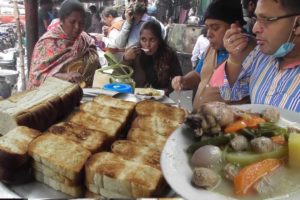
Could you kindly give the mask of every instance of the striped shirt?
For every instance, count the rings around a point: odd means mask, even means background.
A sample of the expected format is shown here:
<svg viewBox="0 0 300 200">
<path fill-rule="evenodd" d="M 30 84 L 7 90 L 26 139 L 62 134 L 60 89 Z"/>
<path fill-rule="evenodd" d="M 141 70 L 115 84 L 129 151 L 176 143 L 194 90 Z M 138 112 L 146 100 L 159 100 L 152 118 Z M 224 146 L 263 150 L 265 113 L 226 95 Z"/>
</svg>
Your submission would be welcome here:
<svg viewBox="0 0 300 200">
<path fill-rule="evenodd" d="M 264 54 L 256 47 L 245 60 L 242 65 L 242 69 L 237 80 L 231 89 L 225 73 L 224 77 L 224 84 L 220 88 L 221 96 L 226 100 L 239 100 L 248 95 L 250 95 L 251 103 L 256 104 L 266 104 L 298 112 L 300 112 L 300 64 L 286 67 L 282 69 L 279 69 L 279 61 L 275 57 Z"/>
</svg>

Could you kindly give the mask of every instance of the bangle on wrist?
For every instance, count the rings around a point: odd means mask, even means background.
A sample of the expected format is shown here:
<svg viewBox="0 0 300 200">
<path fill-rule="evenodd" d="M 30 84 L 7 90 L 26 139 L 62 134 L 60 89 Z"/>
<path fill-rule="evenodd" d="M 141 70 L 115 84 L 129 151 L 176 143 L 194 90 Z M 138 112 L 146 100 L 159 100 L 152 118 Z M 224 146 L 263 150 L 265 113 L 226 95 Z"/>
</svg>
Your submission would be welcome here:
<svg viewBox="0 0 300 200">
<path fill-rule="evenodd" d="M 230 57 L 228 57 L 227 62 L 227 63 L 235 66 L 239 66 L 242 64 L 237 62 L 236 62 L 230 59 Z"/>
</svg>

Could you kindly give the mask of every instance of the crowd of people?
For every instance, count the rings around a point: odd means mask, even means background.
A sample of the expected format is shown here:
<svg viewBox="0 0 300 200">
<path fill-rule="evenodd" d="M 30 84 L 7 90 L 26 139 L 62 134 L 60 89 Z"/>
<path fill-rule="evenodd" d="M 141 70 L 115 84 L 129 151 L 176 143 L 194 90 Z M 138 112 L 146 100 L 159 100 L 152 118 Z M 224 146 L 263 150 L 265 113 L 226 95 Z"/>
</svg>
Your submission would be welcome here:
<svg viewBox="0 0 300 200">
<path fill-rule="evenodd" d="M 133 77 L 137 87 L 151 87 L 164 90 L 168 96 L 173 90 L 197 89 L 193 102 L 193 109 L 197 109 L 204 103 L 214 101 L 221 101 L 231 104 L 249 103 L 270 105 L 294 111 L 300 112 L 300 38 L 300 5 L 294 0 L 213 0 L 204 13 L 203 20 L 204 31 L 199 37 L 194 49 L 192 60 L 194 68 L 188 73 L 183 76 L 176 52 L 165 42 L 166 30 L 163 24 L 147 12 L 150 7 L 147 0 L 128 0 L 128 4 L 122 16 L 114 7 L 107 7 L 98 12 L 93 8 L 93 14 L 89 21 L 92 28 L 86 27 L 87 15 L 82 4 L 77 0 L 65 0 L 60 6 L 58 17 L 54 25 L 47 27 L 55 16 L 49 14 L 51 7 L 41 0 L 41 33 L 45 32 L 41 36 L 34 49 L 30 71 L 28 88 L 38 87 L 48 76 L 54 76 L 72 82 L 82 83 L 86 86 L 90 87 L 96 69 L 100 68 L 97 52 L 97 47 L 100 39 L 106 48 L 125 49 L 120 59 L 122 63 L 132 67 L 134 72 Z"/>
</svg>

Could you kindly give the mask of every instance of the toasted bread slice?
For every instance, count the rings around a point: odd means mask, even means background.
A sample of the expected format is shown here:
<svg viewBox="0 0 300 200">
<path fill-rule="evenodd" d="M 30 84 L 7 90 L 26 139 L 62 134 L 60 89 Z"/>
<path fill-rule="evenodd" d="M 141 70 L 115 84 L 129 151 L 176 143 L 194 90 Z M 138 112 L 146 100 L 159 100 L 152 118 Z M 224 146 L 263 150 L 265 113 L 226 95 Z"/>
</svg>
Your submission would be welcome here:
<svg viewBox="0 0 300 200">
<path fill-rule="evenodd" d="M 133 111 L 134 107 L 135 107 L 136 103 L 119 99 L 111 97 L 112 96 L 102 95 L 98 95 L 98 96 L 94 98 L 94 101 L 102 105 L 118 108 L 125 109 L 131 111 Z"/>
<path fill-rule="evenodd" d="M 184 121 L 186 114 L 184 110 L 179 108 L 175 107 L 165 104 L 156 101 L 150 100 L 145 100 L 138 103 L 137 104 L 135 108 L 137 115 L 144 115 L 142 116 L 148 115 L 157 116 L 160 118 L 168 119 L 169 120 L 176 121 L 177 123 L 181 123 Z"/>
<path fill-rule="evenodd" d="M 163 179 L 160 171 L 155 168 L 143 164 L 139 164 L 131 161 L 126 160 L 119 156 L 115 154 L 108 152 L 102 152 L 93 155 L 87 162 L 85 168 L 87 176 L 86 177 L 86 183 L 88 187 L 89 184 L 96 185 L 101 188 L 126 196 L 131 196 L 136 198 L 143 197 L 150 197 L 157 191 L 161 184 Z M 99 179 L 102 184 L 103 185 L 99 184 Z"/>
<path fill-rule="evenodd" d="M 119 155 L 123 158 L 127 160 L 130 160 L 134 162 L 143 164 L 148 165 L 157 169 L 160 170 L 160 151 L 148 147 L 139 143 L 128 140 L 117 140 L 119 141 L 115 141 L 112 145 L 112 152 L 115 154 Z"/>
<path fill-rule="evenodd" d="M 93 195 L 92 197 L 97 195 L 103 198 L 112 199 L 132 199 L 132 196 L 127 196 L 123 194 L 117 193 L 118 192 L 108 190 L 104 188 L 101 188 L 96 185 L 89 184 L 87 187 L 89 191 L 90 190 L 91 191 L 90 194 L 92 193 Z"/>
<path fill-rule="evenodd" d="M 86 128 L 100 131 L 104 133 L 110 138 L 116 138 L 121 129 L 121 128 L 123 124 L 118 121 L 110 119 L 97 117 L 85 112 L 81 111 L 77 112 L 73 112 L 68 118 L 68 122 L 69 121 L 73 123 L 81 125 L 86 127 Z"/>
<path fill-rule="evenodd" d="M 6 168 L 10 169 L 14 168 L 14 169 L 19 167 L 25 163 L 28 157 L 27 152 L 29 143 L 35 138 L 37 137 L 42 133 L 38 131 L 24 126 L 18 126 L 10 131 L 5 135 L 1 137 L 0 138 L 0 165 Z"/>
<path fill-rule="evenodd" d="M 82 179 L 72 180 L 60 174 L 46 166 L 41 163 L 34 161 L 33 160 L 32 166 L 33 164 L 33 169 L 38 172 L 43 174 L 44 175 L 48 177 L 52 177 L 50 178 L 57 181 L 65 185 L 72 186 L 78 186 L 82 184 Z"/>
<path fill-rule="evenodd" d="M 102 105 L 94 101 L 95 102 L 91 101 L 93 102 L 88 102 L 83 104 L 80 106 L 80 110 L 84 110 L 83 111 L 102 118 L 108 118 L 114 120 L 116 120 L 122 123 L 126 122 L 129 117 L 130 113 L 129 110 Z"/>
<path fill-rule="evenodd" d="M 167 118 L 161 118 L 158 116 L 137 116 L 132 123 L 131 128 L 140 128 L 150 132 L 155 132 L 163 136 L 168 137 L 169 137 L 180 124 L 178 122 L 166 119 Z"/>
<path fill-rule="evenodd" d="M 107 200 L 107 198 L 102 196 L 99 194 L 93 192 L 89 190 L 86 190 L 85 194 L 85 198 L 101 200 Z"/>
<path fill-rule="evenodd" d="M 144 130 L 140 128 L 131 128 L 128 133 L 127 138 L 129 140 L 133 141 L 137 143 L 142 144 L 151 148 L 156 149 L 161 152 L 162 151 L 167 140 L 167 138 L 155 132 L 151 131 Z"/>
<path fill-rule="evenodd" d="M 53 134 L 46 134 L 37 138 L 30 143 L 28 153 L 35 161 L 39 162 L 60 174 L 72 180 L 78 179 L 83 173 L 83 167 L 86 161 L 91 154 L 89 151 L 73 141 L 67 139 L 61 136 Z"/>
<path fill-rule="evenodd" d="M 54 189 L 62 192 L 72 196 L 75 197 L 82 197 L 84 194 L 85 190 L 83 186 L 72 186 L 66 185 L 53 179 L 52 178 L 52 177 L 45 176 L 45 175 L 37 171 L 35 171 L 34 174 L 34 176 L 36 180 L 45 184 L 53 188 Z"/>
<path fill-rule="evenodd" d="M 93 153 L 100 151 L 102 149 L 106 148 L 106 144 L 108 139 L 108 136 L 104 133 L 100 131 L 89 129 L 84 126 L 80 125 L 70 122 L 62 122 L 51 126 L 48 130 L 48 131 L 55 134 L 60 135 L 68 139 L 70 139 L 81 145 Z"/>
</svg>

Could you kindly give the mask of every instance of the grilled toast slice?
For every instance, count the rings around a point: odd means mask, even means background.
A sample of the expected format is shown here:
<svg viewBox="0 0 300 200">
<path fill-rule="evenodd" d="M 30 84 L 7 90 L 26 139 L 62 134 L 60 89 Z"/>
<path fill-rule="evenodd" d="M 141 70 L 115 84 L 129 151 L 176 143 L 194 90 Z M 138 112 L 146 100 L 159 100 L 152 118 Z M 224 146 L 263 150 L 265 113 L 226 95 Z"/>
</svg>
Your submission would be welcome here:
<svg viewBox="0 0 300 200">
<path fill-rule="evenodd" d="M 137 104 L 135 108 L 135 111 L 138 116 L 140 115 L 145 116 L 149 115 L 153 116 L 157 116 L 160 118 L 166 119 L 174 121 L 178 123 L 183 123 L 184 120 L 186 115 L 185 111 L 182 109 L 165 104 L 156 101 L 150 100 L 145 100 L 138 103 Z"/>
<path fill-rule="evenodd" d="M 29 143 L 35 138 L 37 137 L 42 133 L 38 131 L 24 126 L 18 126 L 10 131 L 5 135 L 1 137 L 0 138 L 0 165 L 3 167 L 11 169 L 15 169 L 19 167 L 25 163 L 28 158 L 27 154 Z"/>
<path fill-rule="evenodd" d="M 52 177 L 50 178 L 57 181 L 65 185 L 72 186 L 77 186 L 81 184 L 82 183 L 82 179 L 78 179 L 72 180 L 60 174 L 46 166 L 41 163 L 34 161 L 33 160 L 32 166 L 33 164 L 33 169 L 38 172 L 43 174 L 44 175 L 48 177 Z"/>
<path fill-rule="evenodd" d="M 61 136 L 53 134 L 46 134 L 37 138 L 30 143 L 28 152 L 31 157 L 36 161 L 48 167 L 59 174 L 63 175 L 72 180 L 80 178 L 83 174 L 83 168 L 86 161 L 91 154 L 89 151 L 73 141 L 67 139 Z"/>
<path fill-rule="evenodd" d="M 143 116 L 139 115 L 141 116 L 137 116 L 132 123 L 131 128 L 140 128 L 147 131 L 151 132 L 155 132 L 163 136 L 168 137 L 172 134 L 175 129 L 180 125 L 178 122 L 157 116 Z"/>
<path fill-rule="evenodd" d="M 108 152 L 101 152 L 91 156 L 91 157 L 87 162 L 85 168 L 86 174 L 86 184 L 88 188 L 90 184 L 95 185 L 99 188 L 103 188 L 110 191 L 120 194 L 137 198 L 142 197 L 149 197 L 155 194 L 158 189 L 162 183 L 163 178 L 161 172 L 155 168 L 151 167 L 147 165 L 137 163 L 123 159 L 122 157 L 112 153 Z"/>
<path fill-rule="evenodd" d="M 112 96 L 102 95 L 101 94 L 94 98 L 94 101 L 102 105 L 118 108 L 129 110 L 130 112 L 133 111 L 134 107 L 135 107 L 136 103 L 119 99 L 111 97 Z"/>
<path fill-rule="evenodd" d="M 128 140 L 116 140 L 112 145 L 112 152 L 115 154 L 119 155 L 123 158 L 134 162 L 143 164 L 148 165 L 157 169 L 160 170 L 160 152 L 157 150 L 148 147 L 139 143 Z"/>
<path fill-rule="evenodd" d="M 80 110 L 102 118 L 108 118 L 114 120 L 116 120 L 122 123 L 126 122 L 129 117 L 130 113 L 129 110 L 118 108 L 113 107 L 99 104 L 99 103 L 91 101 L 83 104 L 80 106 Z"/>
<path fill-rule="evenodd" d="M 167 140 L 167 138 L 155 132 L 151 131 L 144 130 L 140 128 L 131 128 L 128 133 L 127 138 L 127 139 L 143 145 L 147 146 L 151 148 L 156 149 L 161 152 L 162 151 Z"/>
<path fill-rule="evenodd" d="M 48 131 L 54 134 L 60 135 L 68 139 L 72 140 L 81 145 L 93 153 L 100 151 L 101 149 L 105 149 L 108 142 L 108 136 L 104 133 L 100 131 L 94 130 L 89 129 L 84 126 L 80 125 L 70 122 L 62 122 L 51 126 L 48 130 Z"/>
<path fill-rule="evenodd" d="M 45 184 L 53 188 L 54 189 L 62 192 L 72 196 L 75 197 L 82 197 L 84 194 L 85 190 L 83 186 L 72 186 L 66 185 L 53 179 L 52 178 L 52 177 L 45 176 L 45 175 L 37 171 L 35 171 L 34 174 L 34 176 L 36 180 Z"/>
<path fill-rule="evenodd" d="M 110 119 L 97 117 L 90 114 L 86 112 L 80 111 L 76 112 L 74 112 L 68 117 L 67 121 L 84 126 L 89 129 L 97 130 L 102 132 L 106 134 L 110 139 L 112 139 L 116 138 L 120 131 L 123 124 L 118 121 Z"/>
</svg>

